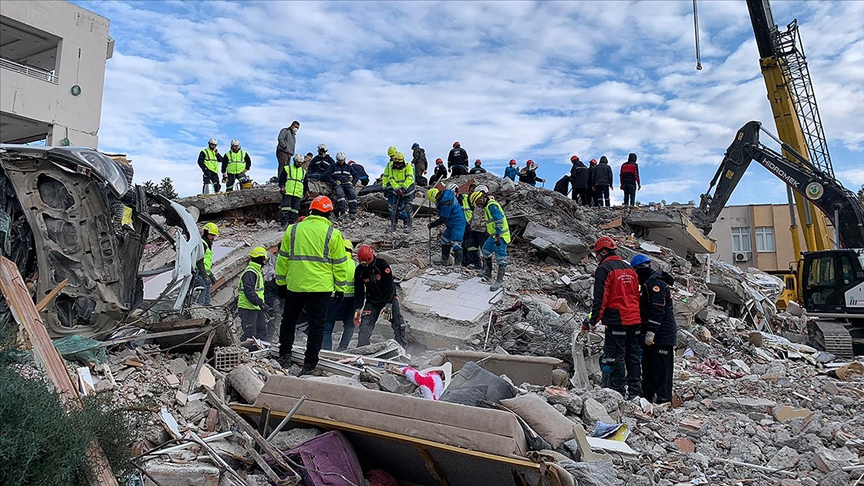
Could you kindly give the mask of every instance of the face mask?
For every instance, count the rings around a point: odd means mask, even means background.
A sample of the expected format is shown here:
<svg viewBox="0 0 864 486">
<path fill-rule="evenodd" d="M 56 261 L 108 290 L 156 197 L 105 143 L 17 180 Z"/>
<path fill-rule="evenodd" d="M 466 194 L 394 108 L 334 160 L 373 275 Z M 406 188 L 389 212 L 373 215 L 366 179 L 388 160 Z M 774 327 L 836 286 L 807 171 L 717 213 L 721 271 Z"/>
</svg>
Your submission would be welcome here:
<svg viewBox="0 0 864 486">
<path fill-rule="evenodd" d="M 643 267 L 639 266 L 635 270 L 639 279 L 640 283 L 644 283 L 654 272 L 652 268 L 648 267 Z"/>
<path fill-rule="evenodd" d="M 296 127 L 292 127 L 291 129 L 290 127 L 290 132 L 291 130 L 292 134 L 295 134 L 295 136 L 298 130 Z"/>
</svg>

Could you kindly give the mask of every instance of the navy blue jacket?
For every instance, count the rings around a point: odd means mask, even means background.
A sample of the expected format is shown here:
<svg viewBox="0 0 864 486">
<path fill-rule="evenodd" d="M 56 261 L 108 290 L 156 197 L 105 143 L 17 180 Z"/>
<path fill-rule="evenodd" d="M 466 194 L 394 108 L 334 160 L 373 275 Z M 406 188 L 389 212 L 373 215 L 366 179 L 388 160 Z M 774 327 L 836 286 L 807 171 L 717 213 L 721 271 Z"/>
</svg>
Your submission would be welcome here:
<svg viewBox="0 0 864 486">
<path fill-rule="evenodd" d="M 328 175 L 331 182 L 335 185 L 347 184 L 356 185 L 359 178 L 359 176 L 353 165 L 336 163 L 336 164 L 331 165 Z"/>
<path fill-rule="evenodd" d="M 674 278 L 666 272 L 659 270 L 653 273 L 641 286 L 640 299 L 640 313 L 642 317 L 642 335 L 649 331 L 655 333 L 655 345 L 662 346 L 675 346 L 677 341 L 677 326 L 674 315 L 673 302 L 670 289 L 674 282 Z"/>
<path fill-rule="evenodd" d="M 328 174 L 335 163 L 333 159 L 328 153 L 323 156 L 317 154 L 311 161 L 309 165 L 308 172 L 310 174 Z"/>
</svg>

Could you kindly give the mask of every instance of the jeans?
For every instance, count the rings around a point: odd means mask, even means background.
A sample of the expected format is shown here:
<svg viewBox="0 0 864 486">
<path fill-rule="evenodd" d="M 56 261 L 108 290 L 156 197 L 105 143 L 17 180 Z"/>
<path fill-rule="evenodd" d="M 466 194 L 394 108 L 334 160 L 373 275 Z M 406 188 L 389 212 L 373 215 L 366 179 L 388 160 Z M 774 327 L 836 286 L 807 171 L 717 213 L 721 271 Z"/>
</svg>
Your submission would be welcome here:
<svg viewBox="0 0 864 486">
<path fill-rule="evenodd" d="M 603 206 L 610 207 L 609 193 L 610 185 L 596 185 L 595 190 L 595 204 L 598 206 Z"/>
<path fill-rule="evenodd" d="M 499 266 L 505 266 L 508 264 L 507 245 L 503 238 L 500 241 L 500 245 L 495 245 L 495 240 L 493 236 L 489 236 L 486 240 L 482 247 L 481 253 L 484 258 L 488 258 L 494 255 Z"/>
<path fill-rule="evenodd" d="M 651 402 L 659 404 L 671 401 L 674 366 L 674 352 L 672 346 L 664 346 L 652 345 L 644 347 L 642 365 L 642 388 L 643 396 Z"/>
<path fill-rule="evenodd" d="M 637 189 L 637 184 L 621 184 L 621 187 L 624 193 L 624 206 L 635 206 L 635 197 Z"/>
<path fill-rule="evenodd" d="M 626 326 L 613 324 L 606 327 L 604 348 L 600 361 L 602 376 L 602 388 L 610 388 L 619 392 L 624 398 L 628 396 L 625 391 L 629 393 L 629 397 L 642 396 L 641 386 L 642 382 L 640 358 L 642 349 L 639 325 Z"/>
<path fill-rule="evenodd" d="M 353 320 L 353 297 L 345 297 L 340 303 L 330 302 L 324 327 L 324 336 L 322 345 L 322 349 L 328 350 L 332 350 L 332 335 L 337 321 L 341 321 L 344 329 L 337 350 L 342 350 L 347 349 L 354 334 L 355 328 Z"/>
<path fill-rule="evenodd" d="M 265 340 L 268 336 L 265 313 L 261 310 L 241 309 L 237 310 L 241 321 L 242 333 L 240 340 L 244 341 L 249 338 L 254 337 Z"/>
<path fill-rule="evenodd" d="M 318 355 L 323 343 L 324 327 L 328 306 L 331 296 L 331 292 L 293 292 L 289 290 L 285 303 L 280 331 L 280 342 L 279 353 L 280 357 L 286 356 L 290 358 L 295 337 L 296 327 L 301 313 L 305 310 L 308 317 L 308 336 L 303 369 L 312 370 L 317 366 L 319 359 Z"/>
<path fill-rule="evenodd" d="M 197 304 L 205 306 L 211 306 L 211 291 L 209 282 L 199 273 L 194 276 L 192 287 L 203 287 L 203 289 L 198 296 L 196 302 Z"/>
<path fill-rule="evenodd" d="M 358 339 L 358 346 L 364 346 L 370 344 L 371 335 L 381 312 L 388 302 L 380 303 L 372 303 L 367 300 L 361 316 L 361 320 Z M 398 298 L 394 296 L 394 298 L 388 303 L 392 304 L 392 310 L 391 327 L 394 333 L 395 339 L 399 344 L 403 346 L 407 344 L 405 337 L 405 329 L 406 325 L 402 316 Z"/>
<path fill-rule="evenodd" d="M 411 215 L 411 203 L 414 198 L 414 191 L 412 185 L 412 189 L 409 193 L 406 189 L 402 190 L 405 191 L 401 197 L 393 190 L 387 197 L 388 201 L 388 210 L 391 222 L 399 219 L 408 220 Z"/>
</svg>

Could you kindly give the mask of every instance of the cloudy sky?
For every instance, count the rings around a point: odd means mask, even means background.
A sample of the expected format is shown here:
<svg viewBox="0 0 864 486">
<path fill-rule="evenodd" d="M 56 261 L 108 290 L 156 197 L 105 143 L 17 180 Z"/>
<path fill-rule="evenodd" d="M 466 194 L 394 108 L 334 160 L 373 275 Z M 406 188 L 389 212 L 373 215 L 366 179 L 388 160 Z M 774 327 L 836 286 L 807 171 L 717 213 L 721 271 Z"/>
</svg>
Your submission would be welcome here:
<svg viewBox="0 0 864 486">
<path fill-rule="evenodd" d="M 509 159 L 537 161 L 548 188 L 569 169 L 569 156 L 576 153 L 585 161 L 607 155 L 615 171 L 616 187 L 612 202 L 621 201 L 616 172 L 630 151 L 638 153 L 643 185 L 638 201 L 694 201 L 706 188 L 736 130 L 749 120 L 762 120 L 775 133 L 745 0 L 699 1 L 703 70 L 697 72 L 691 1 L 551 2 L 253 2 L 105 1 L 76 3 L 109 18 L 116 47 L 107 69 L 99 149 L 128 153 L 134 162 L 138 182 L 170 176 L 182 195 L 198 193 L 202 182 L 196 159 L 209 137 L 216 137 L 223 152 L 235 137 L 253 157 L 252 178 L 262 182 L 275 174 L 275 147 L 278 130 L 299 119 L 298 151 L 311 152 L 321 142 L 364 165 L 374 177 L 383 167 L 387 146 L 395 145 L 409 156 L 413 141 L 426 148 L 428 158 L 445 157 L 455 139 L 492 172 L 501 173 Z M 774 19 L 781 27 L 798 18 L 835 169 L 843 184 L 854 189 L 864 182 L 864 1 L 789 1 L 773 0 Z M 785 202 L 785 186 L 759 165 L 753 165 L 729 203 Z"/>
</svg>

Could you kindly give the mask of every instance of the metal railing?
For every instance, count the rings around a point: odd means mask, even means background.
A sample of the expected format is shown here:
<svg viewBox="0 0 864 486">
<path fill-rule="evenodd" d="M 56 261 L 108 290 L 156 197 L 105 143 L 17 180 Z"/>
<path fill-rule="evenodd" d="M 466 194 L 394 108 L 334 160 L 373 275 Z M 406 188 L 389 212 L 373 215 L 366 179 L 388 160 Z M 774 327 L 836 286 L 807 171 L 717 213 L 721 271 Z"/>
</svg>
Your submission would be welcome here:
<svg viewBox="0 0 864 486">
<path fill-rule="evenodd" d="M 58 76 L 42 69 L 20 64 L 5 58 L 0 58 L 0 67 L 55 84 L 58 84 L 59 78 Z"/>
</svg>

